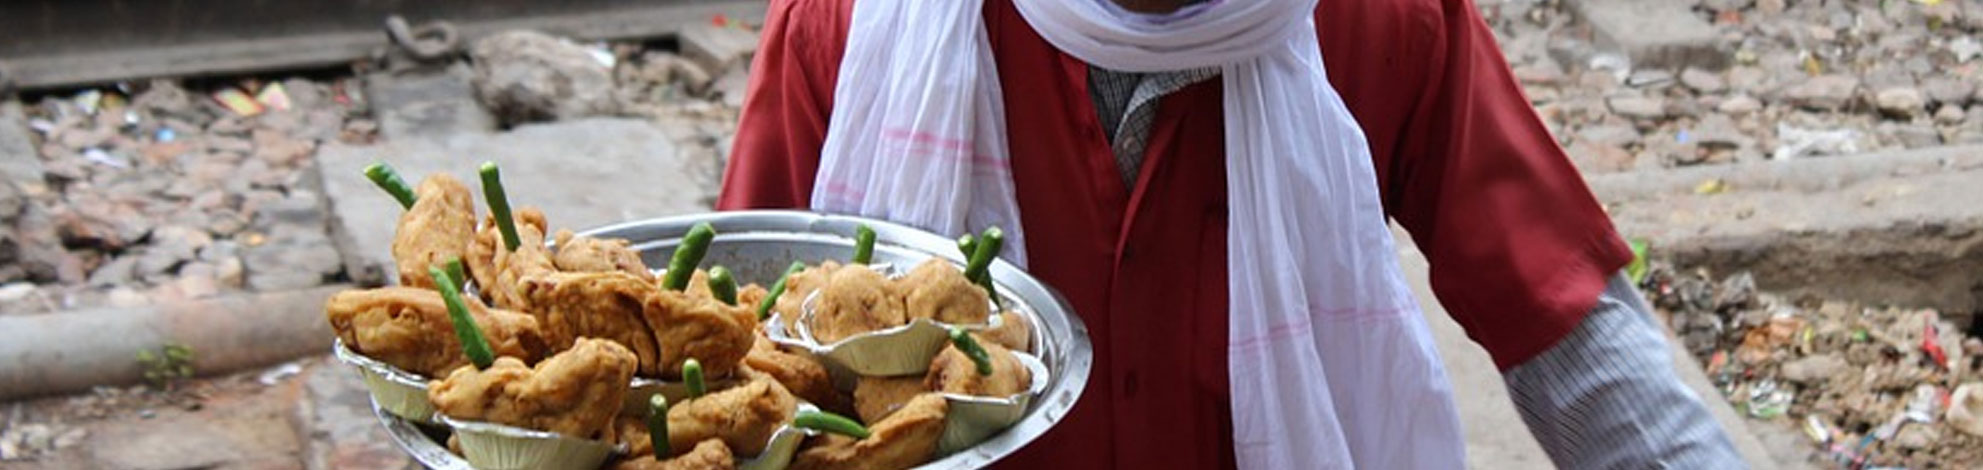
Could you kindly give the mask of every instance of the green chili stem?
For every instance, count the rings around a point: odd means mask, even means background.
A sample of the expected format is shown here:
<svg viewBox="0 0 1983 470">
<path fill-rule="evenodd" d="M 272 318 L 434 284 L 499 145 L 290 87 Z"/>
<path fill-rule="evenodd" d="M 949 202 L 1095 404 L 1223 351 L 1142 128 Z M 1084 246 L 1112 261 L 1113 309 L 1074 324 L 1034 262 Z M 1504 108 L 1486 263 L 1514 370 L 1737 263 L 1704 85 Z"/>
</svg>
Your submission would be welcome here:
<svg viewBox="0 0 1983 470">
<path fill-rule="evenodd" d="M 876 240 L 876 233 L 872 228 L 865 224 L 861 224 L 856 227 L 856 240 L 855 251 L 851 262 L 857 264 L 867 264 L 871 263 L 874 247 Z"/>
<path fill-rule="evenodd" d="M 714 297 L 725 304 L 733 306 L 737 305 L 738 286 L 730 270 L 722 266 L 717 266 L 710 269 L 708 279 L 708 283 Z"/>
<path fill-rule="evenodd" d="M 988 353 L 974 338 L 961 328 L 951 327 L 949 331 L 950 339 L 954 346 L 973 361 L 979 375 L 989 375 L 993 372 L 991 360 Z"/>
<path fill-rule="evenodd" d="M 429 267 L 429 274 L 433 279 L 448 309 L 451 322 L 465 354 L 478 369 L 486 369 L 493 363 L 495 356 L 490 346 L 479 327 L 474 321 L 460 295 L 460 286 L 439 267 Z"/>
<path fill-rule="evenodd" d="M 807 410 L 799 412 L 794 418 L 793 425 L 797 427 L 844 435 L 858 439 L 865 439 L 870 436 L 870 432 L 867 428 L 848 418 L 828 412 Z"/>
<path fill-rule="evenodd" d="M 501 233 L 507 249 L 512 251 L 518 248 L 521 243 L 501 179 L 498 167 L 494 162 L 484 162 L 480 167 L 480 175 L 487 203 Z"/>
<path fill-rule="evenodd" d="M 403 207 L 409 209 L 417 201 L 417 197 L 410 186 L 402 179 L 392 167 L 382 162 L 367 166 L 363 171 L 366 177 L 398 201 Z"/>
<path fill-rule="evenodd" d="M 667 413 L 669 405 L 665 396 L 657 393 L 649 398 L 649 412 L 646 421 L 656 461 L 665 460 L 671 453 L 669 441 L 669 430 L 667 420 Z"/>
<path fill-rule="evenodd" d="M 969 253 L 969 262 L 965 271 L 965 277 L 982 287 L 997 307 L 1003 308 L 1003 301 L 999 296 L 989 273 L 989 265 L 995 260 L 1003 245 L 1003 233 L 1001 229 L 995 226 L 987 229 L 982 236 L 977 237 L 973 245 L 974 250 Z"/>
<path fill-rule="evenodd" d="M 767 318 L 771 310 L 775 305 L 778 299 L 786 289 L 789 278 L 806 267 L 804 263 L 794 261 L 771 287 L 766 297 L 760 303 L 757 308 L 757 315 L 760 320 Z"/>
<path fill-rule="evenodd" d="M 975 255 L 976 245 L 976 236 L 972 234 L 966 234 L 961 236 L 957 240 L 958 246 L 963 255 L 967 260 Z"/>
<path fill-rule="evenodd" d="M 466 274 L 462 259 L 458 257 L 454 257 L 449 259 L 445 265 L 445 272 L 449 275 L 449 279 L 453 280 L 458 283 L 465 283 L 469 280 Z"/>
<path fill-rule="evenodd" d="M 682 372 L 685 384 L 689 390 L 689 397 L 692 399 L 702 397 L 706 392 L 706 383 L 704 379 L 703 369 L 698 360 L 689 357 L 684 363 L 682 367 Z"/>
<path fill-rule="evenodd" d="M 664 287 L 670 290 L 681 291 L 686 288 L 695 268 L 699 265 L 715 235 L 715 229 L 707 222 L 701 222 L 692 227 L 674 253 L 664 278 Z"/>
</svg>

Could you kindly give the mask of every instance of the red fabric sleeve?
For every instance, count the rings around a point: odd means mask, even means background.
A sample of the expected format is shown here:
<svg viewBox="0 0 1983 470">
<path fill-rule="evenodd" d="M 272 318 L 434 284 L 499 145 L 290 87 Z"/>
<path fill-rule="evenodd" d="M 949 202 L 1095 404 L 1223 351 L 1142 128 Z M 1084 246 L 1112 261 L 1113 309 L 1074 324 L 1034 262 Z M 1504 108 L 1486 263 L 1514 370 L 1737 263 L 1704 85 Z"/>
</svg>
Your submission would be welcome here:
<svg viewBox="0 0 1983 470">
<path fill-rule="evenodd" d="M 717 205 L 718 210 L 762 208 L 807 208 L 821 148 L 826 132 L 838 67 L 845 45 L 851 0 L 772 0 L 767 11 L 759 49 L 752 62 L 749 85 Z"/>
<path fill-rule="evenodd" d="M 1408 229 L 1431 263 L 1431 284 L 1439 300 L 1475 341 L 1481 343 L 1504 371 L 1542 352 L 1573 329 L 1595 304 L 1607 278 L 1629 261 L 1630 253 L 1579 174 L 1542 123 L 1514 79 L 1493 36 L 1471 0 L 1442 0 L 1436 39 L 1429 50 L 1429 80 L 1403 127 L 1384 179 L 1386 204 L 1395 219 Z"/>
</svg>

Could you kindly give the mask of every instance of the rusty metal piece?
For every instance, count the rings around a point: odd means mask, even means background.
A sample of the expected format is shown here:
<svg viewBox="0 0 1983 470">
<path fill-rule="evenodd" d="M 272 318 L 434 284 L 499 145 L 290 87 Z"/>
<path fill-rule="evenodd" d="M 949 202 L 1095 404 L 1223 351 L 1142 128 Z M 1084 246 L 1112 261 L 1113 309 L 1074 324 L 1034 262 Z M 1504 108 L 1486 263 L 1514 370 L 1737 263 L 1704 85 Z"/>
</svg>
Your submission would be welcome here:
<svg viewBox="0 0 1983 470">
<path fill-rule="evenodd" d="M 424 62 L 434 62 L 447 59 L 458 54 L 462 49 L 459 33 L 453 24 L 440 20 L 428 22 L 416 27 L 411 27 L 405 19 L 398 15 L 392 15 L 385 21 L 388 35 L 394 44 L 417 60 Z"/>
</svg>

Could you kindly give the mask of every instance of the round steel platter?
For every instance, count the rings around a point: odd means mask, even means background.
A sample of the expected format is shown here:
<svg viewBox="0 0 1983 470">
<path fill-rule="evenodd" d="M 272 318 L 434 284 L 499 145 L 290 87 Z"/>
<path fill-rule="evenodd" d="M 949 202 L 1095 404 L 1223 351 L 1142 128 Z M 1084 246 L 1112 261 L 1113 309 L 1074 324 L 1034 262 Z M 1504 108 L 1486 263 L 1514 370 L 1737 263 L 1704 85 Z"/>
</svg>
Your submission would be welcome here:
<svg viewBox="0 0 1983 470">
<path fill-rule="evenodd" d="M 960 263 L 964 261 L 955 240 L 899 224 L 865 218 L 792 211 L 736 211 L 654 219 L 618 224 L 586 231 L 583 236 L 628 239 L 650 267 L 665 267 L 681 237 L 697 222 L 710 222 L 718 233 L 701 265 L 730 267 L 740 283 L 771 284 L 792 261 L 814 264 L 826 259 L 844 260 L 853 252 L 855 227 L 867 223 L 878 234 L 873 261 L 908 267 L 935 256 Z M 1046 432 L 1067 414 L 1081 395 L 1092 366 L 1092 350 L 1085 327 L 1058 293 L 1001 259 L 992 266 L 991 273 L 1002 294 L 1019 302 L 1013 308 L 1028 316 L 1035 326 L 1036 353 L 1052 373 L 1044 393 L 1033 399 L 1023 418 L 1015 425 L 977 445 L 916 468 L 920 470 L 978 469 L 1009 455 Z M 469 470 L 467 463 L 447 451 L 437 438 L 445 439 L 444 431 L 428 428 L 379 412 L 379 418 L 397 443 L 420 463 L 432 469 Z"/>
</svg>

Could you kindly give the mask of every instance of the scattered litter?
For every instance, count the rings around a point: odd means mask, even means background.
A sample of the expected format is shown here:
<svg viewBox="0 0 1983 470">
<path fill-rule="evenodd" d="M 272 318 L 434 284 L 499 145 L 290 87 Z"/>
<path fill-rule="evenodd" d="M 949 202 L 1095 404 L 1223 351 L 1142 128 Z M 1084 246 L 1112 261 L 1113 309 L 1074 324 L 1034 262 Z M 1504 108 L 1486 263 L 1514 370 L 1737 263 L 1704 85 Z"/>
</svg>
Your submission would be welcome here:
<svg viewBox="0 0 1983 470">
<path fill-rule="evenodd" d="M 1983 383 L 1974 382 L 1983 370 L 1967 347 L 1952 346 L 1965 340 L 1951 332 L 1960 330 L 1934 310 L 1868 306 L 1850 302 L 1790 300 L 1755 290 L 1753 278 L 1742 273 L 1720 279 L 1704 271 L 1681 273 L 1655 260 L 1642 284 L 1653 304 L 1662 310 L 1682 344 L 1700 360 L 1717 388 L 1737 411 L 1756 421 L 1775 421 L 1810 438 L 1818 457 L 1846 469 L 1897 468 L 1983 468 Z"/>
<path fill-rule="evenodd" d="M 85 150 L 82 154 L 84 158 L 96 163 L 119 168 L 129 168 L 130 164 L 124 161 L 99 148 L 90 148 Z"/>
<path fill-rule="evenodd" d="M 292 104 L 289 96 L 282 83 L 274 83 L 262 88 L 260 92 L 255 96 L 255 101 L 267 109 L 278 111 L 286 111 L 292 108 Z"/>
<path fill-rule="evenodd" d="M 1855 153 L 1859 151 L 1857 143 L 1858 133 L 1851 129 L 1818 130 L 1806 129 L 1784 123 L 1778 123 L 1778 138 L 1781 143 L 1772 151 L 1771 158 L 1779 160 L 1815 155 L 1844 154 Z"/>
<path fill-rule="evenodd" d="M 153 139 L 157 142 L 170 142 L 176 140 L 177 134 L 175 131 L 169 128 L 160 128 L 155 134 Z"/>
<path fill-rule="evenodd" d="M 262 104 L 246 93 L 236 88 L 227 88 L 216 92 L 212 96 L 215 101 L 225 108 L 239 116 L 252 116 L 260 114 L 264 111 Z"/>
<path fill-rule="evenodd" d="M 1970 36 L 1966 35 L 1962 35 L 1950 41 L 1948 48 L 1954 54 L 1956 62 L 1965 63 L 1983 54 L 1983 44 L 1979 44 L 1977 40 Z"/>
<path fill-rule="evenodd" d="M 1698 195 L 1710 195 L 1723 193 L 1727 189 L 1727 185 L 1724 180 L 1718 178 L 1706 180 L 1696 185 L 1693 192 Z"/>
<path fill-rule="evenodd" d="M 266 386 L 273 386 L 278 384 L 284 379 L 299 374 L 302 370 L 302 365 L 298 362 L 290 362 L 268 369 L 257 376 L 257 381 Z"/>
<path fill-rule="evenodd" d="M 93 89 L 78 93 L 73 99 L 73 103 L 86 114 L 93 115 L 97 113 L 103 98 L 102 92 Z"/>
</svg>

